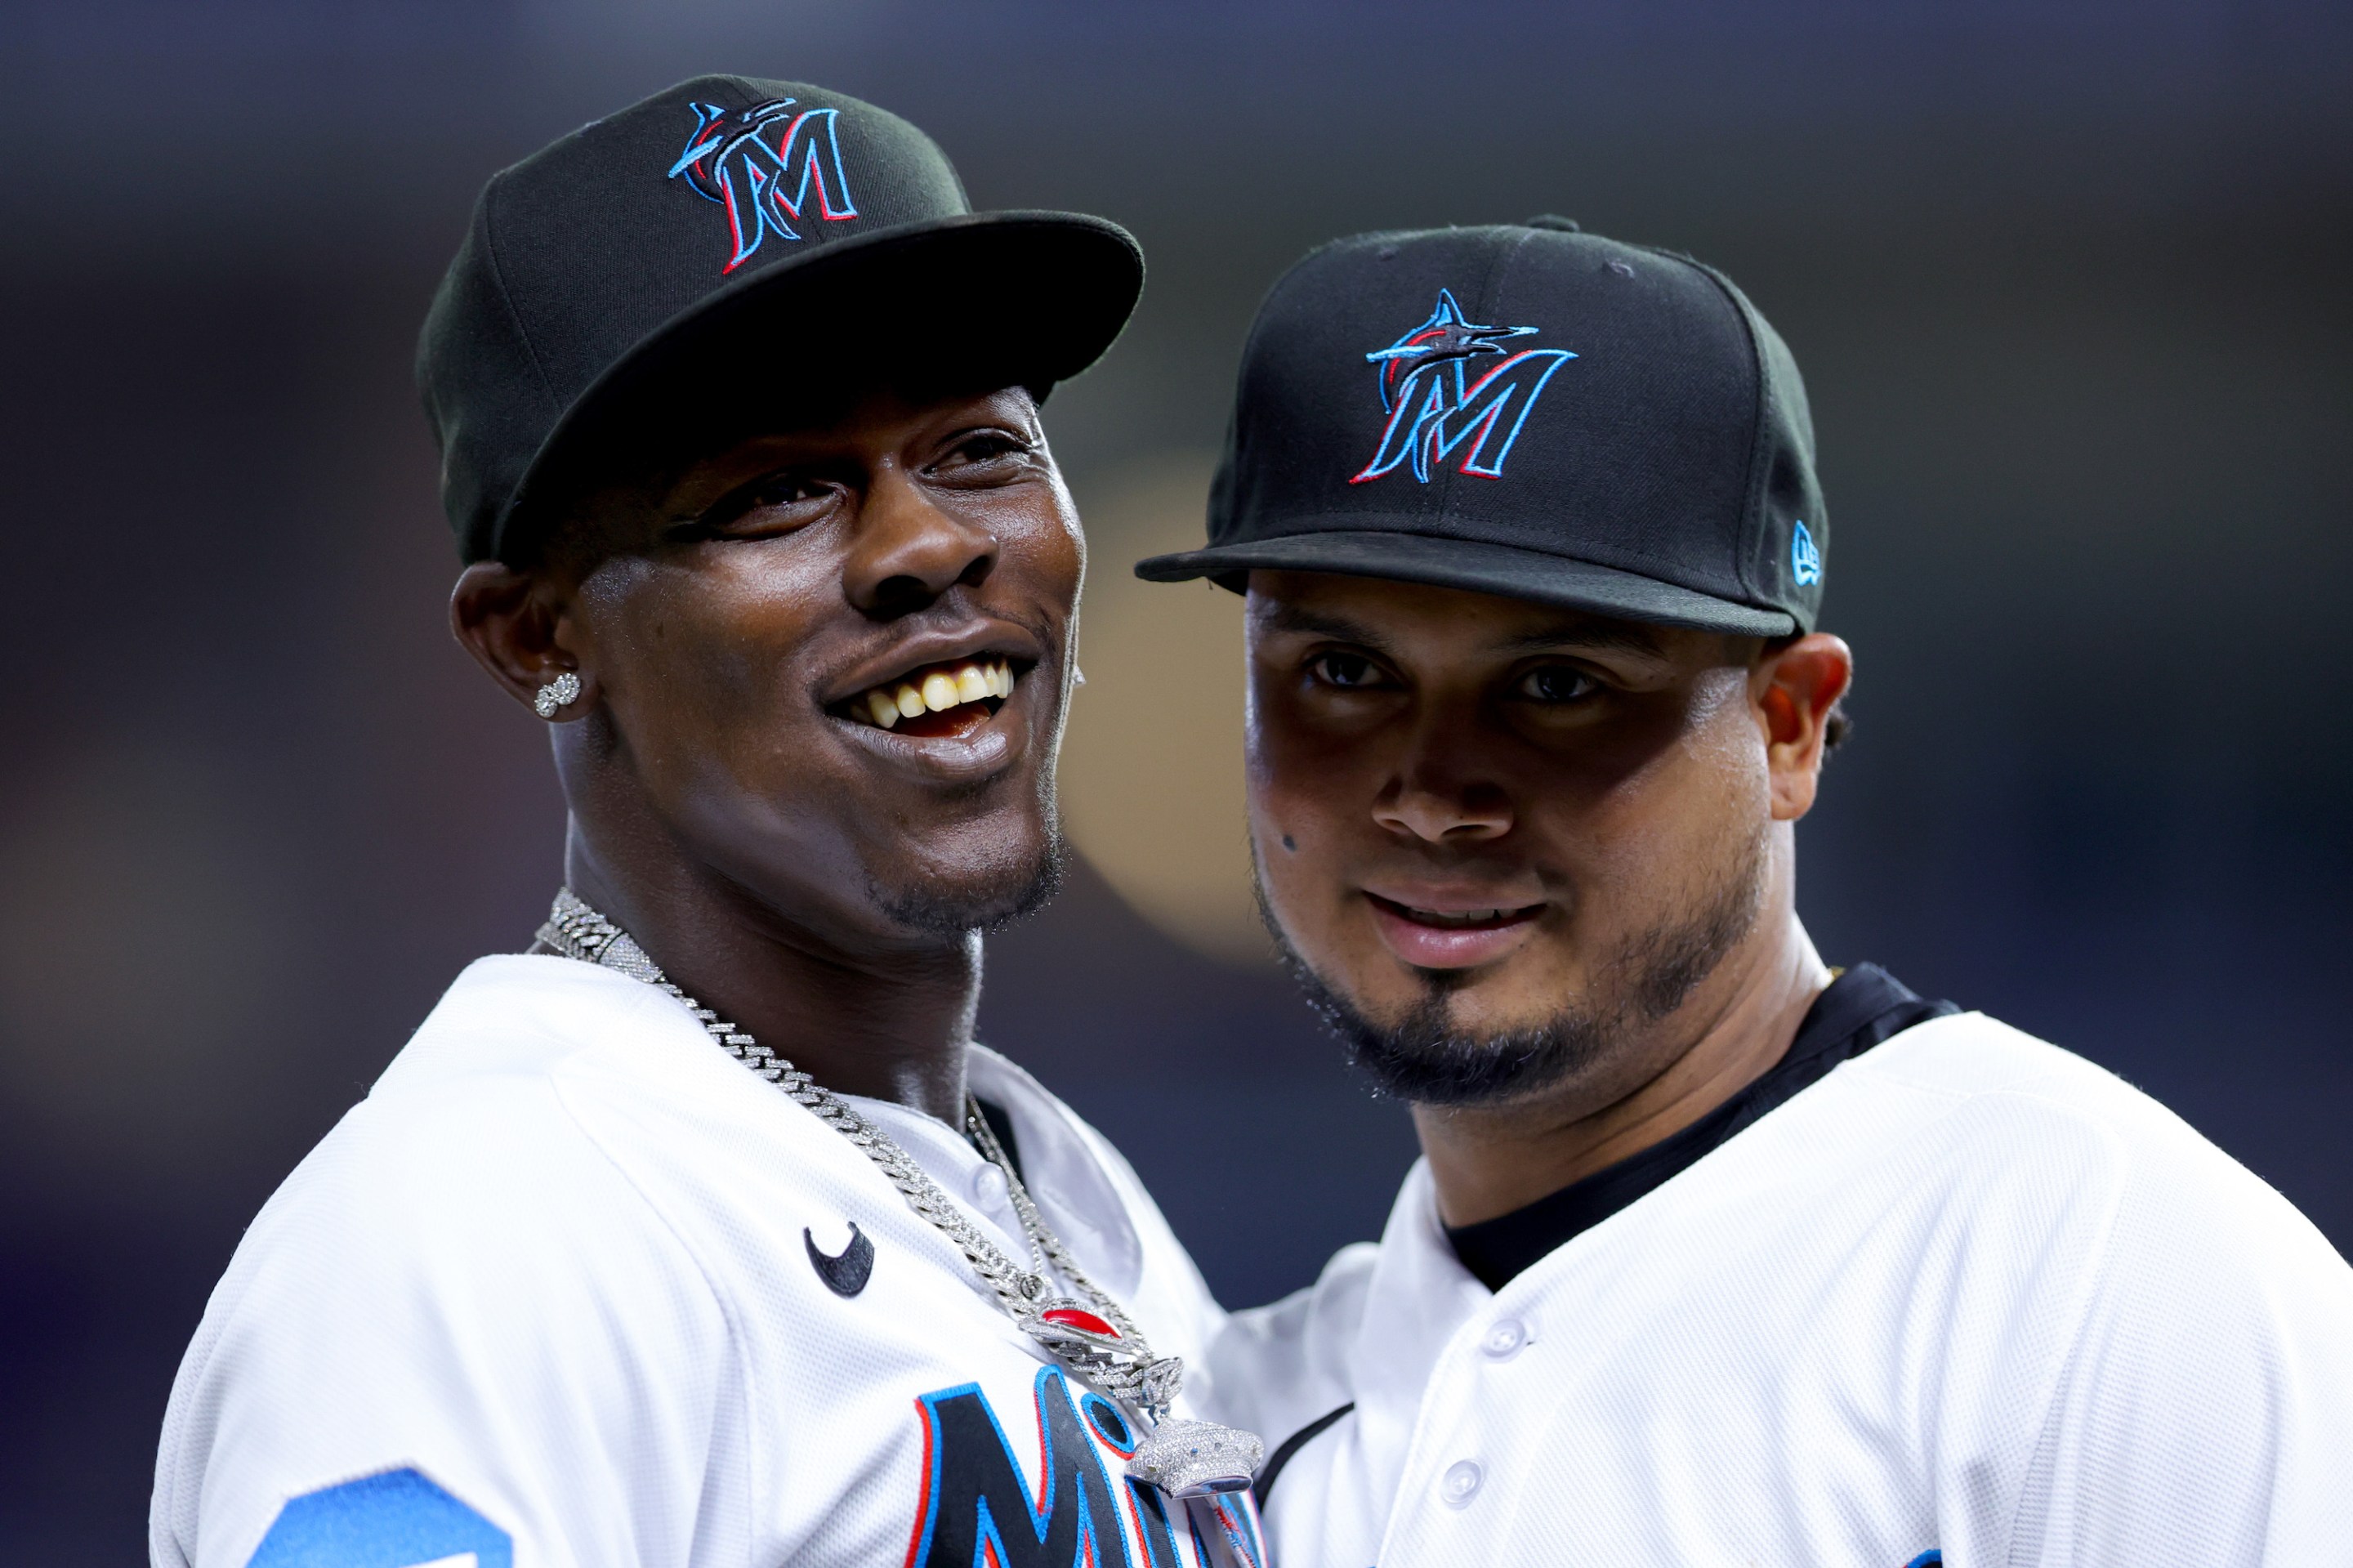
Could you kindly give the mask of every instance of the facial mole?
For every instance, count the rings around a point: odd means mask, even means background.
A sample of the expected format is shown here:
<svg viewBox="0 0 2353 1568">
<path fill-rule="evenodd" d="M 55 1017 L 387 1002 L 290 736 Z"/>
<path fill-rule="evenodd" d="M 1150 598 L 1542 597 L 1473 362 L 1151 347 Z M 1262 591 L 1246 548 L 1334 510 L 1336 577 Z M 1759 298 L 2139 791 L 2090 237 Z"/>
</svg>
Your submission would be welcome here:
<svg viewBox="0 0 2353 1568">
<path fill-rule="evenodd" d="M 1286 851 L 1295 852 L 1297 848 L 1294 837 L 1287 833 L 1282 836 L 1282 842 Z"/>
</svg>

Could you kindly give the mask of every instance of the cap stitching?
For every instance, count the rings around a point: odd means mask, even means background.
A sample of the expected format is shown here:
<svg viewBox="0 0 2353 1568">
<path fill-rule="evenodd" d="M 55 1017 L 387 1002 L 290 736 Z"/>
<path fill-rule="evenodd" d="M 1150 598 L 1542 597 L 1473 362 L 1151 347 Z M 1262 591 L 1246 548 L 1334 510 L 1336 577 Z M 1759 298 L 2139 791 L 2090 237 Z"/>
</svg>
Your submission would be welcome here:
<svg viewBox="0 0 2353 1568">
<path fill-rule="evenodd" d="M 1491 314 L 1494 302 L 1492 297 L 1501 276 L 1520 249 L 1533 239 L 1535 230 L 1519 230 L 1513 242 L 1499 249 L 1482 279 L 1476 302 L 1471 308 L 1474 317 L 1483 319 Z M 1461 477 L 1461 468 L 1458 464 L 1446 470 L 1443 478 L 1443 488 L 1439 494 L 1436 514 L 1440 519 L 1451 515 L 1455 486 Z"/>
<path fill-rule="evenodd" d="M 1247 332 L 1235 375 L 1235 398 L 1228 418 L 1228 437 L 1218 471 L 1221 475 L 1230 467 L 1238 471 L 1245 461 L 1240 449 L 1241 410 L 1250 391 L 1251 373 L 1260 362 L 1259 344 L 1277 319 L 1276 302 L 1289 291 L 1308 287 L 1312 265 L 1326 256 L 1374 247 L 1385 239 L 1411 237 L 1409 230 L 1384 230 L 1326 240 L 1311 248 L 1278 277 L 1262 296 Z M 1217 487 L 1213 482 L 1208 506 L 1207 542 L 1213 546 L 1218 543 Z M 1239 511 L 1229 494 L 1226 511 L 1229 521 Z"/>
<path fill-rule="evenodd" d="M 1258 362 L 1257 349 L 1261 338 L 1274 317 L 1274 301 L 1288 290 L 1303 287 L 1309 264 L 1325 253 L 1341 248 L 1346 240 L 1332 240 L 1314 248 L 1276 280 L 1262 300 L 1248 331 L 1236 373 L 1235 401 L 1229 416 L 1228 450 L 1232 466 L 1239 467 L 1242 459 L 1240 450 L 1240 408 L 1250 390 L 1250 373 Z M 1219 517 L 1212 515 L 1206 517 L 1208 544 L 1216 545 Z M 1213 508 L 1219 497 L 1214 478 L 1208 500 Z M 1227 510 L 1229 522 L 1237 509 L 1229 494 Z M 1221 457 L 1220 472 L 1229 464 Z"/>
<path fill-rule="evenodd" d="M 1743 524 L 1752 516 L 1758 517 L 1762 535 L 1762 493 L 1765 487 L 1764 456 L 1769 446 L 1768 433 L 1772 426 L 1773 397 L 1763 349 L 1750 318 L 1750 307 L 1725 276 L 1703 262 L 1665 250 L 1645 248 L 1690 266 L 1714 284 L 1732 308 L 1748 344 L 1757 384 L 1757 399 L 1751 449 L 1743 492 Z M 1736 551 L 1735 564 L 1741 584 L 1754 603 L 1773 598 L 1756 581 L 1746 548 L 1750 542 L 1743 537 Z M 1777 602 L 1764 607 L 1789 613 Z"/>
<path fill-rule="evenodd" d="M 504 174 L 494 175 L 486 186 L 481 206 L 485 260 L 493 291 L 509 319 L 547 403 L 551 428 L 562 417 L 563 408 L 531 335 L 504 279 L 495 232 L 494 207 Z M 485 556 L 496 556 L 504 543 L 505 527 L 531 464 L 527 460 L 523 472 L 501 500 L 483 543 Z"/>
<path fill-rule="evenodd" d="M 493 207 L 502 176 L 494 176 L 485 193 L 483 206 L 484 249 L 493 289 L 515 332 L 552 410 L 560 411 L 560 405 L 530 333 L 511 296 L 498 253 Z"/>
</svg>

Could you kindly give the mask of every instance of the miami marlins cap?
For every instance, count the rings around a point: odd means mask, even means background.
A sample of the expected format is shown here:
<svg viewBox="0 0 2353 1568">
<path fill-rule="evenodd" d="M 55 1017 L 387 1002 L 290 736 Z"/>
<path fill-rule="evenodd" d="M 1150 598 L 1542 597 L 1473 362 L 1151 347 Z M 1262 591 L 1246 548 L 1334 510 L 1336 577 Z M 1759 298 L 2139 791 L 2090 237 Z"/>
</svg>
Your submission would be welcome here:
<svg viewBox="0 0 2353 1568">
<path fill-rule="evenodd" d="M 1362 235 L 1317 249 L 1279 281 L 1261 307 L 1245 349 L 1235 410 L 1208 505 L 1208 547 L 1142 561 L 1137 575 L 1163 582 L 1207 576 L 1239 588 L 1250 568 L 1281 568 L 1396 578 L 1562 605 L 1625 619 L 1770 637 L 1813 629 L 1819 610 L 1829 538 L 1804 389 L 1791 355 L 1751 303 L 1720 273 L 1682 256 L 1588 235 L 1549 216 L 1525 224 Z"/>
<path fill-rule="evenodd" d="M 747 410 L 820 407 L 861 364 L 897 357 L 945 391 L 1022 385 L 1039 394 L 1095 361 L 1124 327 L 1142 288 L 1142 252 L 1127 231 L 1102 218 L 1056 212 L 973 210 L 945 154 L 915 126 L 869 103 L 801 83 L 708 75 L 686 81 L 579 130 L 489 180 L 423 327 L 417 375 L 442 455 L 442 500 L 466 560 L 519 557 L 550 520 L 547 505 L 597 463 L 684 432 L 749 434 L 727 425 Z"/>
</svg>

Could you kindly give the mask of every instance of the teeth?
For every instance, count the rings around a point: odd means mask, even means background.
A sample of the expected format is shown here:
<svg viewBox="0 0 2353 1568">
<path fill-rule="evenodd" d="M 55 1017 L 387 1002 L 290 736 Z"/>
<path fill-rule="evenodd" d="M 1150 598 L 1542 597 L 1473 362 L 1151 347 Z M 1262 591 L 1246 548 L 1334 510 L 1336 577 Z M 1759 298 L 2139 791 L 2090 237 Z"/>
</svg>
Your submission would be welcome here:
<svg viewBox="0 0 2353 1568">
<path fill-rule="evenodd" d="M 892 728 L 900 719 L 944 710 L 967 703 L 1011 697 L 1016 682 L 1008 661 L 996 660 L 984 663 L 976 660 L 927 672 L 919 678 L 874 687 L 850 704 L 852 715 L 885 728 Z"/>
<path fill-rule="evenodd" d="M 1417 910 L 1413 911 L 1416 918 L 1422 923 L 1445 927 L 1472 926 L 1499 919 L 1512 911 L 1500 908 L 1453 913 Z"/>
</svg>

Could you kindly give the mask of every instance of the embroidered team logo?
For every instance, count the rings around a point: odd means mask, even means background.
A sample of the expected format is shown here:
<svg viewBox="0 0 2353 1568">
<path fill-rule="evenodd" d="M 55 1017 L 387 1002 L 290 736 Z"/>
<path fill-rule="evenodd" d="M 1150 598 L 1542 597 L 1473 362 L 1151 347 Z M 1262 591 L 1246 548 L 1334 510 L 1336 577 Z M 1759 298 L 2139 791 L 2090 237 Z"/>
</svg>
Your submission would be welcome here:
<svg viewBox="0 0 2353 1568">
<path fill-rule="evenodd" d="M 803 238 L 797 228 L 814 201 L 816 216 L 832 222 L 859 217 L 844 175 L 838 139 L 837 109 L 794 109 L 797 100 L 783 98 L 733 111 L 708 103 L 692 103 L 698 124 L 668 176 L 683 179 L 697 194 L 726 208 L 733 252 L 723 271 L 731 272 L 755 252 L 770 233 L 787 242 Z"/>
<path fill-rule="evenodd" d="M 1529 414 L 1551 376 L 1576 355 L 1562 349 L 1531 348 L 1507 354 L 1504 343 L 1538 332 L 1534 326 L 1493 326 L 1471 323 L 1449 290 L 1441 290 L 1432 315 L 1388 346 L 1365 355 L 1377 369 L 1382 404 L 1388 416 L 1376 454 L 1350 482 L 1370 482 L 1409 462 L 1416 480 L 1427 483 L 1433 469 L 1461 450 L 1460 472 L 1496 480 Z"/>
</svg>

